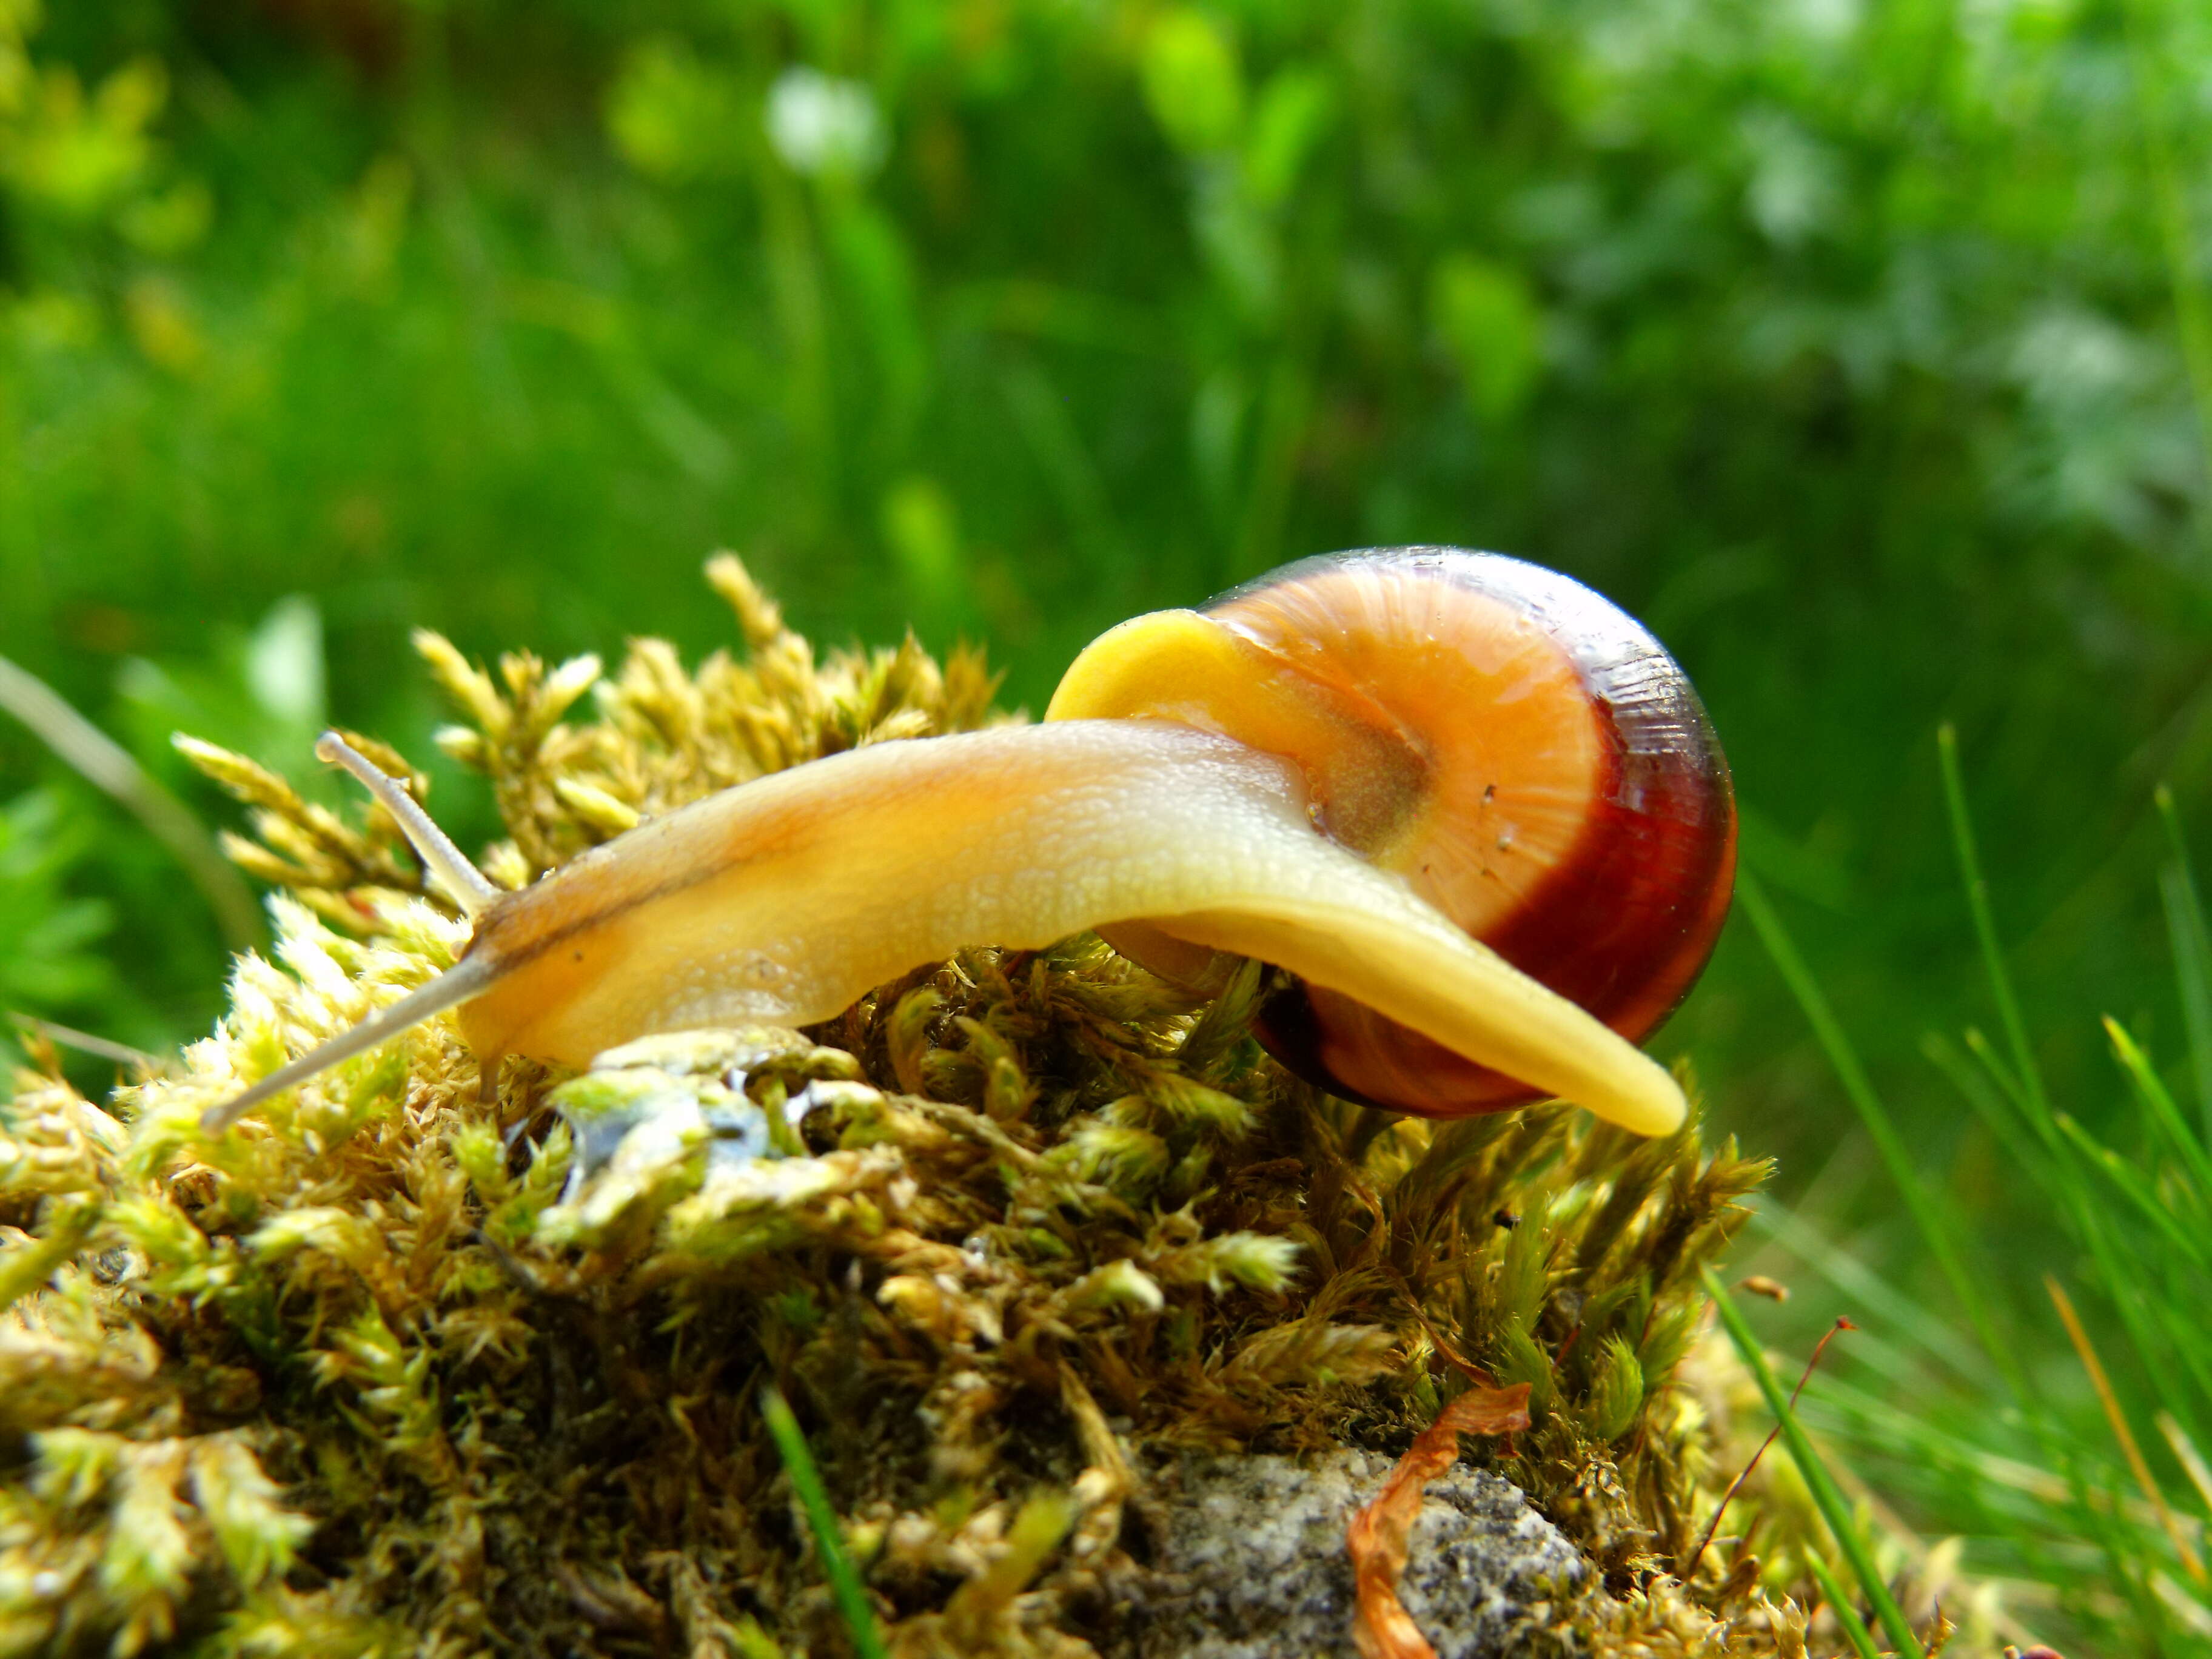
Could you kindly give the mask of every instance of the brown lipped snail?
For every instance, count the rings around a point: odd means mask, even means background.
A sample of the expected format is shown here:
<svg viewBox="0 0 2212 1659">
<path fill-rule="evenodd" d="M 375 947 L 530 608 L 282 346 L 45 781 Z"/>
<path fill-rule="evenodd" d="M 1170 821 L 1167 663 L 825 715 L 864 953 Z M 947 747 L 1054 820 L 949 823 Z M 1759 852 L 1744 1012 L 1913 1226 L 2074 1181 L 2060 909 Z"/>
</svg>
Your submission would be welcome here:
<svg viewBox="0 0 2212 1659">
<path fill-rule="evenodd" d="M 1708 957 L 1731 895 L 1735 824 L 1726 763 L 1687 678 L 1640 624 L 1573 580 L 1510 557 L 1452 548 L 1399 548 L 1323 556 L 1288 566 L 1195 610 L 1158 611 L 1114 628 L 1076 658 L 1040 724 L 875 744 L 758 778 L 643 823 L 514 893 L 493 887 L 394 781 L 329 733 L 318 752 L 352 770 L 392 813 L 428 868 L 475 923 L 469 948 L 439 977 L 204 1115 L 214 1133 L 261 1101 L 449 1007 L 488 1077 L 510 1053 L 574 1066 L 642 1036 L 723 1023 L 818 1023 L 913 969 L 975 944 L 1034 950 L 1089 928 L 1166 979 L 1207 984 L 1223 956 L 1258 958 L 1277 970 L 1255 1030 L 1284 1064 L 1347 1097 L 1422 1116 L 1460 1116 L 1556 1094 L 1640 1134 L 1671 1132 L 1686 1111 L 1680 1085 L 1635 1046 L 1680 1002 Z"/>
</svg>

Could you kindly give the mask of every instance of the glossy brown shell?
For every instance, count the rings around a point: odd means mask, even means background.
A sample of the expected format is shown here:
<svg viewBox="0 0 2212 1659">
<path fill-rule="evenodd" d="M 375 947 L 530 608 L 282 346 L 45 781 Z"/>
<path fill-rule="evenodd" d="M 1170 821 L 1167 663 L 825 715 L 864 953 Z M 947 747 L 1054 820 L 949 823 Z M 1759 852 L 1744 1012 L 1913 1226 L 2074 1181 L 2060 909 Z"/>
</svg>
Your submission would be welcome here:
<svg viewBox="0 0 2212 1659">
<path fill-rule="evenodd" d="M 1407 547 L 1327 556 L 1295 563 L 1214 599 L 1203 612 L 1403 742 L 1423 804 L 1414 825 L 1373 832 L 1369 857 L 1401 873 L 1484 944 L 1634 1042 L 1648 1036 L 1680 1004 L 1707 961 L 1732 896 L 1736 828 L 1728 768 L 1710 721 L 1686 677 L 1645 629 L 1609 601 L 1573 580 L 1520 560 L 1458 548 Z M 1282 975 L 1256 1022 L 1261 1040 L 1283 1063 L 1335 1093 L 1401 1112 L 1453 1117 L 1504 1109 L 1534 1097 L 1527 1085 L 1471 1062 L 1345 997 Z M 1328 829 L 1332 781 L 1315 774 L 1316 796 Z"/>
</svg>

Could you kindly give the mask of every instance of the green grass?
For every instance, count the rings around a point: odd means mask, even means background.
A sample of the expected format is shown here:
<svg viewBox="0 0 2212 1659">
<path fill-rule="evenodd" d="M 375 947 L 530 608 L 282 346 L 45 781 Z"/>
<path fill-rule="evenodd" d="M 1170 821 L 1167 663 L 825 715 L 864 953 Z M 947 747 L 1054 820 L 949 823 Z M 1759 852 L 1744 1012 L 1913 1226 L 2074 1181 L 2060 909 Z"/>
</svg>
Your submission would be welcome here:
<svg viewBox="0 0 2212 1659">
<path fill-rule="evenodd" d="M 2021 1228 L 1976 1224 L 1928 1186 L 1776 913 L 1754 886 L 1747 895 L 1758 927 L 1867 1125 L 1929 1258 L 1945 1266 L 1948 1304 L 1899 1290 L 1800 1221 L 1778 1229 L 1789 1249 L 1840 1293 L 1881 1310 L 1869 1322 L 1899 1346 L 1808 1391 L 1812 1418 L 1866 1460 L 1876 1483 L 1909 1504 L 1920 1525 L 1966 1537 L 1972 1567 L 2012 1584 L 2015 1639 L 2040 1629 L 2090 1652 L 2198 1652 L 2212 1645 L 2212 1587 L 2202 1559 L 2212 1496 L 2198 1449 L 2212 1420 L 2212 1335 L 2202 1316 L 2212 1291 L 2212 1162 L 2195 1058 L 2183 1069 L 2198 1110 L 2188 1112 L 2143 1042 L 2115 1018 L 2101 1022 L 2122 1105 L 2063 1110 L 2047 1094 L 1984 884 L 1954 738 L 1941 742 L 1960 876 L 2008 1053 L 1969 1030 L 1962 1045 L 1931 1037 L 1928 1054 L 1988 1127 L 2010 1205 L 2040 1219 L 2045 1277 L 2014 1248 Z M 2161 875 L 2185 1032 L 2201 1029 L 2203 913 L 2171 810 L 2172 857 Z M 1948 1322 L 1962 1316 L 1983 1353 L 1961 1358 Z"/>
<path fill-rule="evenodd" d="M 1788 1398 L 1784 1395 L 1758 1340 L 1719 1276 L 1708 1267 L 1703 1274 L 1705 1289 L 1731 1341 L 1756 1383 L 1832 1536 L 1897 1652 L 1914 1659 L 1924 1659 L 1924 1650 L 1891 1592 L 1886 1577 L 1876 1568 L 1864 1531 L 1850 1512 L 1826 1462 L 1807 1436 Z M 1875 1651 L 1869 1634 L 1822 1562 L 1808 1558 L 1857 1651 L 1870 1657 Z"/>
<path fill-rule="evenodd" d="M 765 1385 L 760 1397 L 762 1413 L 811 1531 L 823 1571 L 860 1659 L 885 1659 L 887 1652 L 866 1589 L 844 1542 L 841 1522 L 830 1500 L 799 1422 L 780 1390 Z"/>
</svg>

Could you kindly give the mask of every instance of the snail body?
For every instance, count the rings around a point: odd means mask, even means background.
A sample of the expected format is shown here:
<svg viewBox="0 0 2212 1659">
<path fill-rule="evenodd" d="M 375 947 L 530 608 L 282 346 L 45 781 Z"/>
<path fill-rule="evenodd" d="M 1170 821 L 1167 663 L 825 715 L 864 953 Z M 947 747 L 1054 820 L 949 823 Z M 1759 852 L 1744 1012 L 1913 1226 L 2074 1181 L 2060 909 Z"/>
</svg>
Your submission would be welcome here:
<svg viewBox="0 0 2212 1659">
<path fill-rule="evenodd" d="M 1452 1116 L 1555 1093 L 1644 1134 L 1671 1130 L 1686 1110 L 1674 1079 L 1633 1046 L 1686 992 L 1726 912 L 1734 827 L 1724 763 L 1686 680 L 1640 627 L 1588 589 L 1532 565 L 1456 549 L 1402 549 L 1304 561 L 1194 611 L 1160 611 L 1115 628 L 1077 658 L 1039 726 L 881 743 L 754 780 L 642 824 L 514 894 L 493 890 L 401 789 L 332 735 L 319 749 L 372 787 L 477 924 L 469 949 L 447 974 L 207 1114 L 208 1128 L 447 1007 L 489 1074 L 507 1053 L 576 1065 L 638 1036 L 724 1022 L 811 1023 L 832 1017 L 872 988 L 969 944 L 1035 949 L 1090 927 L 1167 978 L 1200 981 L 1218 954 L 1261 958 L 1279 970 L 1255 1029 L 1285 1063 L 1340 1092 L 1398 1110 Z"/>
</svg>

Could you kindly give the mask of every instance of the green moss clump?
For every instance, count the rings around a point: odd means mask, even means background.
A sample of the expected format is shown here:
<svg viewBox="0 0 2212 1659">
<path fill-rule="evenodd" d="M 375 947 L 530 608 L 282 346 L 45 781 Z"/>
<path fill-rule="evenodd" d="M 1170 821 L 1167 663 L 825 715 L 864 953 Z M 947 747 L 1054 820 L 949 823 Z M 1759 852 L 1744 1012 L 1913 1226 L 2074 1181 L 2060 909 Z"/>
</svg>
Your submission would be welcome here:
<svg viewBox="0 0 2212 1659">
<path fill-rule="evenodd" d="M 88 1103 L 51 1071 L 24 1074 L 0 1124 L 0 1654 L 143 1650 L 187 1638 L 211 1654 L 842 1651 L 845 1639 L 758 1410 L 769 1381 L 797 1406 L 895 1651 L 1070 1655 L 1115 1649 L 1115 1585 L 1138 1568 L 1149 1469 L 1177 1449 L 1401 1449 L 1474 1374 L 1531 1384 L 1536 1427 L 1486 1455 L 1589 1553 L 1604 1588 L 1564 1616 L 1655 1653 L 1802 1652 L 1802 1615 L 1713 1551 L 1692 1587 L 1674 1581 L 1723 1477 L 1680 1370 L 1700 1331 L 1697 1270 L 1723 1249 L 1765 1166 L 1681 1134 L 1639 1143 L 1559 1105 L 1435 1126 L 1347 1106 L 1288 1078 L 1249 1036 L 1256 966 L 1200 1004 L 1083 936 L 1040 953 L 976 948 L 879 989 L 823 1028 L 683 1033 L 629 1045 L 576 1077 L 512 1061 L 488 1097 L 448 1018 L 337 1067 L 214 1139 L 198 1127 L 203 1109 L 438 972 L 466 941 L 386 821 L 345 822 L 240 757 L 198 744 L 190 752 L 254 809 L 240 861 L 278 885 L 275 960 L 242 959 L 222 1025 L 164 1074 Z M 751 647 L 685 673 L 665 644 L 641 641 L 611 682 L 594 663 L 505 659 L 496 681 L 428 635 L 422 651 L 468 720 L 440 741 L 490 779 L 512 836 L 485 864 L 511 885 L 685 799 L 845 747 L 995 720 L 980 658 L 935 664 L 915 647 L 817 660 L 731 558 L 709 567 Z M 598 720 L 562 718 L 598 682 Z"/>
</svg>

